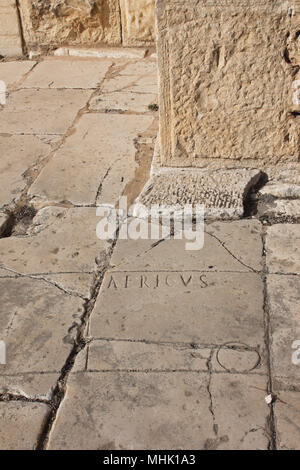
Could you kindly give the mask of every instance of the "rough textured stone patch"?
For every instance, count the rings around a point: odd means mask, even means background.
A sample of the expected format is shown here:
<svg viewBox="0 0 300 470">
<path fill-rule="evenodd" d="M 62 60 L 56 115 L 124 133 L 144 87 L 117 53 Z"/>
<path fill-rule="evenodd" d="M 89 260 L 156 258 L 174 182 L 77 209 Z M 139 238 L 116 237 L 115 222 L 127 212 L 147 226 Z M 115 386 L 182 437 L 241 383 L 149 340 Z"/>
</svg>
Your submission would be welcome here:
<svg viewBox="0 0 300 470">
<path fill-rule="evenodd" d="M 66 140 L 64 144 L 45 168 L 30 189 L 31 196 L 38 200 L 58 202 L 67 201 L 74 204 L 94 204 L 100 200 L 97 196 L 101 197 L 101 202 L 110 204 L 115 202 L 127 184 L 134 176 L 135 169 L 137 165 L 134 158 L 136 152 L 134 141 L 139 132 L 143 133 L 152 124 L 153 116 L 132 116 L 87 114 L 83 116 L 77 125 L 75 133 Z"/>
<path fill-rule="evenodd" d="M 251 0 L 246 2 L 239 0 L 223 1 L 189 0 L 179 2 L 175 0 L 159 0 L 157 4 L 158 34 L 158 53 L 160 76 L 160 107 L 162 164 L 168 166 L 201 166 L 201 160 L 224 159 L 220 166 L 231 160 L 253 160 L 270 162 L 299 161 L 299 146 L 298 117 L 293 115 L 292 84 L 299 76 L 295 72 L 299 64 L 299 57 L 297 53 L 299 5 L 283 4 L 282 0 Z"/>
<path fill-rule="evenodd" d="M 75 118 L 78 111 L 85 106 L 90 96 L 91 92 L 87 90 L 20 90 L 10 94 L 4 109 L 0 112 L 0 133 L 24 134 L 64 134 L 72 123 Z"/>
<path fill-rule="evenodd" d="M 292 384 L 300 384 L 300 365 L 292 364 L 292 354 L 297 351 L 291 347 L 294 341 L 300 340 L 300 321 L 299 314 L 300 292 L 300 276 L 289 276 L 269 275 L 267 282 L 269 300 L 271 339 L 271 360 L 274 377 L 282 378 L 285 382 Z"/>
<path fill-rule="evenodd" d="M 0 435 L 0 446 L 1 450 L 34 450 L 36 446 L 38 438 L 42 430 L 42 427 L 49 411 L 47 405 L 39 403 L 11 402 L 2 402 L 0 405 L 0 418 L 1 422 Z"/>
<path fill-rule="evenodd" d="M 199 205 L 203 205 L 205 209 L 205 216 L 215 218 L 225 219 L 241 217 L 244 213 L 244 202 L 250 188 L 256 184 L 260 176 L 260 172 L 256 170 L 221 170 L 217 171 L 203 170 L 197 171 L 171 170 L 165 169 L 159 174 L 154 174 L 146 185 L 137 201 L 149 208 L 155 204 L 171 206 L 176 205 L 183 208 L 186 204 Z"/>
<path fill-rule="evenodd" d="M 14 201 L 18 200 L 30 177 L 30 168 L 34 168 L 35 165 L 48 155 L 51 150 L 51 146 L 43 142 L 36 136 L 7 135 L 0 136 L 1 155 L 0 166 L 0 207 L 10 204 Z M 27 171 L 28 178 L 25 177 Z"/>
<path fill-rule="evenodd" d="M 154 14 L 155 0 L 121 0 L 120 3 L 122 18 L 122 23 L 123 43 L 126 45 L 150 45 L 154 43 L 155 39 L 155 16 Z"/>
<path fill-rule="evenodd" d="M 16 7 L 15 0 L 2 0 L 0 6 L 0 55 L 7 56 L 22 55 L 22 47 L 18 20 Z"/>
<path fill-rule="evenodd" d="M 73 375 L 70 380 L 66 398 L 59 412 L 55 426 L 50 438 L 50 449 L 132 449 L 208 449 L 212 448 L 249 449 L 267 449 L 268 439 L 266 428 L 266 420 L 269 410 L 264 401 L 264 392 L 257 389 L 266 387 L 266 379 L 259 377 L 245 378 L 241 376 L 229 376 L 219 375 L 211 381 L 211 398 L 208 391 L 209 378 L 207 374 L 196 374 L 184 373 L 84 373 Z M 228 389 L 233 391 L 229 399 Z M 82 433 L 82 428 L 86 429 L 90 432 Z M 222 406 L 225 399 L 227 407 Z"/>
<path fill-rule="evenodd" d="M 268 228 L 266 241 L 267 257 L 267 266 L 270 273 L 289 273 L 300 274 L 300 224 L 277 224 Z"/>
<path fill-rule="evenodd" d="M 45 60 L 37 65 L 33 72 L 26 79 L 22 86 L 24 88 L 30 88 L 34 87 L 41 88 L 80 88 L 84 89 L 95 88 L 99 85 L 104 78 L 111 64 L 110 61 L 101 60 L 100 62 L 95 60 L 75 60 L 53 59 L 51 60 Z"/>
<path fill-rule="evenodd" d="M 277 401 L 275 405 L 275 416 L 277 431 L 277 448 L 281 450 L 300 450 L 300 419 L 299 396 L 299 392 L 294 392 L 284 391 L 280 393 L 280 400 Z"/>
<path fill-rule="evenodd" d="M 42 46 L 46 47 L 55 46 L 62 44 L 89 44 L 108 43 L 114 45 L 120 44 L 121 40 L 120 13 L 118 0 L 98 0 L 91 2 L 87 2 L 83 0 L 66 0 L 59 3 L 53 0 L 46 2 L 41 2 L 37 0 L 25 0 L 20 3 L 25 40 L 29 47 Z"/>
</svg>

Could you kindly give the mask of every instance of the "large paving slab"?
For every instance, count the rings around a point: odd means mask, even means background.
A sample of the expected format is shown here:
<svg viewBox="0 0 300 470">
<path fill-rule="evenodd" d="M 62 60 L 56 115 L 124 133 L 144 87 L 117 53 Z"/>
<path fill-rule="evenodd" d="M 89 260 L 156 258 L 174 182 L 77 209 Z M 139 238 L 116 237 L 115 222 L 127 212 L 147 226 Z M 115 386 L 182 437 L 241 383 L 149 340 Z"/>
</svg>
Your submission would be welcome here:
<svg viewBox="0 0 300 470">
<path fill-rule="evenodd" d="M 300 274 L 300 224 L 277 224 L 267 228 L 266 248 L 267 252 L 267 267 L 270 273 L 281 273 L 290 274 L 288 273 Z"/>
<path fill-rule="evenodd" d="M 213 449 L 217 448 L 244 449 L 266 449 L 268 445 L 267 424 L 268 408 L 264 400 L 266 381 L 264 377 L 243 377 L 239 375 L 219 375 L 210 379 L 209 374 L 178 372 L 165 373 L 83 373 L 73 374 L 68 382 L 67 393 L 60 409 L 50 437 L 50 449 L 137 449 Z M 222 406 L 225 399 L 227 406 Z"/>
<path fill-rule="evenodd" d="M 141 133 L 145 132 L 152 124 L 153 116 L 141 116 L 85 114 L 76 125 L 75 132 L 66 141 L 51 161 L 46 166 L 30 189 L 30 195 L 36 199 L 57 202 L 66 201 L 75 204 L 95 204 L 98 199 L 99 194 L 105 193 L 105 200 L 100 201 L 106 203 L 113 203 L 120 195 L 128 182 L 133 179 L 137 165 L 135 158 L 136 149 L 133 140 Z"/>
<path fill-rule="evenodd" d="M 292 346 L 295 341 L 300 341 L 300 318 L 299 314 L 300 296 L 300 276 L 295 276 L 269 275 L 267 279 L 267 284 L 269 303 L 270 333 L 271 337 L 271 361 L 274 377 L 279 379 L 285 383 L 296 385 L 300 385 L 300 364 L 294 364 L 292 360 L 292 356 L 295 351 Z"/>
<path fill-rule="evenodd" d="M 1 303 L 0 310 L 1 339 L 6 345 L 6 365 L 0 365 L 0 390 L 16 391 L 30 396 L 35 388 L 35 395 L 39 393 L 44 396 L 46 386 L 45 379 L 52 380 L 51 387 L 55 385 L 73 345 L 73 339 L 76 332 L 75 326 L 80 324 L 80 318 L 83 313 L 83 300 L 65 293 L 56 287 L 48 284 L 41 280 L 24 277 L 15 279 L 11 278 L 0 278 Z M 54 373 L 56 374 L 46 377 L 42 374 Z"/>
<path fill-rule="evenodd" d="M 149 58 L 128 65 L 122 68 L 118 74 L 108 79 L 101 85 L 101 93 L 109 92 L 108 93 L 120 91 L 125 91 L 134 93 L 153 94 L 157 94 L 158 90 L 158 82 L 157 61 Z"/>
<path fill-rule="evenodd" d="M 216 222 L 205 225 L 204 246 L 200 251 L 186 251 L 186 240 L 180 240 L 170 239 L 157 244 L 157 240 L 141 240 L 133 241 L 129 239 L 118 241 L 111 260 L 111 266 L 116 270 L 126 271 L 134 270 L 138 271 L 173 270 L 178 271 L 182 270 L 247 272 L 258 271 L 262 269 L 262 262 L 261 255 L 262 251 L 261 224 L 255 220 L 243 220 L 230 222 Z M 148 233 L 152 235 L 152 233 L 156 234 L 156 223 L 151 231 L 153 226 L 149 226 Z"/>
<path fill-rule="evenodd" d="M 286 391 L 280 392 L 280 400 L 277 400 L 275 406 L 275 419 L 277 431 L 277 448 L 281 450 L 300 450 L 300 407 L 299 390 L 297 391 Z"/>
<path fill-rule="evenodd" d="M 26 79 L 22 85 L 22 88 L 66 88 L 93 89 L 98 87 L 104 78 L 112 62 L 104 60 L 98 61 L 100 60 L 64 59 L 60 59 L 55 58 L 45 60 L 38 64 L 34 70 Z"/>
<path fill-rule="evenodd" d="M 37 137 L 29 135 L 26 136 L 6 134 L 0 136 L 1 157 L 0 164 L 0 207 L 6 205 L 10 204 L 18 199 L 25 188 L 28 181 L 25 174 L 48 155 L 51 150 L 51 145 L 43 142 Z"/>
<path fill-rule="evenodd" d="M 0 62 L 0 80 L 4 81 L 7 87 L 11 86 L 18 83 L 34 66 L 37 63 L 33 61 L 12 61 L 8 62 Z"/>
<path fill-rule="evenodd" d="M 34 219 L 28 235 L 22 237 L 16 236 L 0 239 L 0 266 L 8 274 L 31 275 L 45 279 L 56 284 L 63 289 L 75 291 L 79 283 L 81 283 L 80 290 L 87 298 L 90 287 L 90 277 L 81 277 L 83 273 L 90 274 L 94 270 L 98 261 L 106 252 L 110 246 L 109 243 L 99 240 L 96 235 L 96 228 L 98 221 L 95 208 L 80 208 L 70 209 L 55 207 L 47 207 L 40 210 Z"/>
<path fill-rule="evenodd" d="M 0 402 L 0 419 L 1 423 L 0 432 L 0 450 L 34 450 L 36 447 L 38 439 L 45 421 L 49 412 L 49 409 L 47 405 L 40 403 L 35 403 L 15 401 L 16 402 Z"/>
<path fill-rule="evenodd" d="M 205 372 L 211 370 L 215 372 L 248 373 L 266 373 L 266 361 L 257 348 L 252 348 L 242 343 L 227 343 L 219 347 L 211 347 L 199 346 L 195 343 L 157 342 L 129 340 L 108 340 L 94 340 L 88 344 L 88 348 L 81 352 L 78 364 L 79 370 L 98 371 L 159 371 L 163 372 L 175 370 L 188 372 L 192 371 Z"/>
<path fill-rule="evenodd" d="M 242 221 L 231 224 L 217 223 L 208 226 L 203 249 L 193 252 L 185 250 L 185 240 L 168 239 L 153 246 L 153 240 L 118 240 L 111 262 L 112 269 L 106 273 L 91 319 L 91 336 L 100 339 L 118 339 L 139 341 L 196 343 L 205 346 L 213 345 L 217 347 L 229 343 L 243 343 L 252 348 L 256 347 L 263 353 L 264 344 L 263 284 L 260 275 L 252 271 L 260 267 L 262 244 L 260 232 L 260 224 L 255 221 Z M 230 251 L 234 247 L 234 253 Z"/>
<path fill-rule="evenodd" d="M 252 273 L 236 273 L 226 274 L 222 273 L 168 272 L 161 273 L 155 272 L 138 272 L 106 273 L 91 321 L 91 335 L 96 338 L 106 338 L 144 340 L 161 342 L 168 341 L 221 345 L 230 342 L 242 342 L 250 346 L 264 345 L 263 303 L 263 286 L 259 275 Z"/>
<path fill-rule="evenodd" d="M 55 89 L 51 90 L 47 89 L 25 89 L 13 92 L 8 97 L 5 107 L 0 113 L 0 133 L 24 134 L 64 134 L 70 126 L 75 118 L 79 110 L 85 106 L 91 94 L 91 90 L 81 90 L 67 89 L 63 90 Z"/>
</svg>

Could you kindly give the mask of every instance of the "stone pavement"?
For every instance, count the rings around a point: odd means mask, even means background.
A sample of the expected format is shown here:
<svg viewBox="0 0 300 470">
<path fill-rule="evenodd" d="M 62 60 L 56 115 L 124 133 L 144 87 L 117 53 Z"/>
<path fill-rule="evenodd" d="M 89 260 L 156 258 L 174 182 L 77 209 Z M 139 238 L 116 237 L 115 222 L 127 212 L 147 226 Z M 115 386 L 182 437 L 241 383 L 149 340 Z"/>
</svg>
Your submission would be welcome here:
<svg viewBox="0 0 300 470">
<path fill-rule="evenodd" d="M 0 190 L 0 340 L 6 343 L 6 365 L 0 365 L 0 449 L 299 449 L 300 437 L 300 341 L 300 220 L 250 217 L 234 221 L 208 221 L 205 226 L 204 248 L 199 251 L 186 251 L 183 240 L 165 239 L 158 243 L 148 240 L 99 241 L 96 236 L 96 205 L 116 202 L 123 193 L 133 202 L 147 181 L 157 132 L 156 60 L 152 55 L 144 59 L 69 59 L 45 57 L 39 61 L 0 62 L 0 77 L 8 86 L 7 104 L 0 110 L 1 181 Z"/>
</svg>

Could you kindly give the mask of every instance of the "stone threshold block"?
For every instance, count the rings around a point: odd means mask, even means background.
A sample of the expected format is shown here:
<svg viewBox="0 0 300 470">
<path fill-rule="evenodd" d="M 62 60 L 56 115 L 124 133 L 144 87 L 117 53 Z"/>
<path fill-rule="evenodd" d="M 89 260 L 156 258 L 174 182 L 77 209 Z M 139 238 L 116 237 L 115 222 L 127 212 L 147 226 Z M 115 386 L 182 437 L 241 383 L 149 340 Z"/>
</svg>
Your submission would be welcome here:
<svg viewBox="0 0 300 470">
<path fill-rule="evenodd" d="M 152 205 L 169 206 L 177 206 L 183 209 L 185 205 L 190 204 L 194 207 L 203 204 L 206 218 L 230 219 L 236 219 L 242 217 L 245 212 L 245 206 L 250 190 L 258 184 L 263 175 L 262 171 L 252 168 L 226 168 L 219 166 L 211 166 L 207 168 L 192 168 L 164 167 L 160 166 L 160 157 L 156 146 L 150 177 L 148 181 L 136 201 L 137 205 L 141 204 L 150 209 Z"/>
</svg>

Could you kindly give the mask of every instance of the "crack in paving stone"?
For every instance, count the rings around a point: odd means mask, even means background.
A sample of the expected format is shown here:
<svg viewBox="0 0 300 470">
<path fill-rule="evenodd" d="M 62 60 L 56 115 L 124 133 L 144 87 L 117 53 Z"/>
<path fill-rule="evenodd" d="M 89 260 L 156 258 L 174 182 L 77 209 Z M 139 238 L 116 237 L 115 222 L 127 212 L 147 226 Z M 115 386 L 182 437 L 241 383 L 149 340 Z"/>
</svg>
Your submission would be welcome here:
<svg viewBox="0 0 300 470">
<path fill-rule="evenodd" d="M 231 252 L 226 246 L 225 242 L 223 242 L 215 235 L 209 232 L 205 231 L 206 234 L 217 240 L 224 249 L 237 261 L 242 265 L 247 268 L 251 270 L 254 273 L 260 273 L 260 271 L 256 270 L 242 261 Z"/>
<path fill-rule="evenodd" d="M 80 319 L 80 325 L 77 325 L 77 332 L 73 343 L 73 347 L 61 371 L 60 376 L 54 389 L 50 405 L 51 405 L 51 409 L 45 424 L 38 439 L 36 450 L 45 450 L 47 447 L 51 431 L 55 423 L 59 409 L 64 399 L 66 392 L 68 378 L 74 366 L 77 355 L 84 349 L 89 341 L 85 336 L 85 331 L 96 302 L 103 280 L 105 273 L 109 267 L 109 262 L 116 244 L 118 236 L 117 236 L 106 255 L 106 259 L 103 262 L 102 268 L 95 275 L 94 281 L 91 290 L 91 298 L 85 301 L 83 314 Z"/>
<path fill-rule="evenodd" d="M 266 360 L 268 373 L 268 394 L 273 395 L 273 380 L 272 376 L 271 353 L 271 349 L 270 345 L 271 341 L 270 318 L 270 310 L 268 293 L 267 286 L 267 277 L 268 271 L 266 257 L 267 250 L 266 239 L 266 228 L 264 227 L 262 232 L 263 254 L 263 269 L 262 274 L 263 288 L 264 298 L 263 309 L 264 315 L 265 343 L 267 354 Z M 270 413 L 267 418 L 266 423 L 266 429 L 268 430 L 269 442 L 269 450 L 277 450 L 277 435 L 274 404 L 273 402 L 269 404 Z"/>
<path fill-rule="evenodd" d="M 68 291 L 54 281 L 50 281 L 50 280 L 45 278 L 38 275 L 28 274 L 23 274 L 6 267 L 2 265 L 0 265 L 0 269 L 13 273 L 15 278 L 27 278 L 35 280 L 44 282 L 54 287 L 55 287 L 67 295 L 80 298 L 83 300 L 87 300 L 87 298 L 83 296 L 76 292 L 72 292 Z M 53 275 L 53 273 L 49 273 L 49 275 Z M 1 275 L 0 278 L 4 278 Z"/>
<path fill-rule="evenodd" d="M 50 400 L 48 400 L 44 398 L 33 397 L 29 397 L 28 395 L 21 392 L 20 393 L 16 392 L 6 391 L 0 393 L 0 402 L 8 402 L 17 401 L 35 403 L 41 403 L 45 404 L 50 405 Z"/>
</svg>

